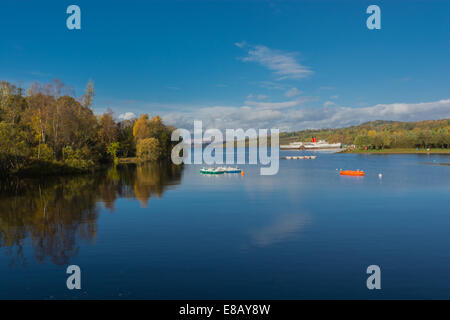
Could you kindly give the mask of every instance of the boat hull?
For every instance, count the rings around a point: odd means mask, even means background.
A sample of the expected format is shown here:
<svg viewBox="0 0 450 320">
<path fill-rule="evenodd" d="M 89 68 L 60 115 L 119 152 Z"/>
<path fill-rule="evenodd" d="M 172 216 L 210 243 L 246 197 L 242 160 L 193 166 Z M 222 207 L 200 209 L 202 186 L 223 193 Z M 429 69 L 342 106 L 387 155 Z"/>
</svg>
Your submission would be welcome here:
<svg viewBox="0 0 450 320">
<path fill-rule="evenodd" d="M 365 173 L 361 171 L 347 170 L 343 170 L 345 171 L 340 171 L 340 175 L 351 176 L 364 176 L 365 174 Z"/>
<path fill-rule="evenodd" d="M 205 174 L 215 175 L 218 174 L 223 174 L 226 172 L 224 171 L 218 171 L 204 170 L 200 170 L 200 173 Z"/>
</svg>

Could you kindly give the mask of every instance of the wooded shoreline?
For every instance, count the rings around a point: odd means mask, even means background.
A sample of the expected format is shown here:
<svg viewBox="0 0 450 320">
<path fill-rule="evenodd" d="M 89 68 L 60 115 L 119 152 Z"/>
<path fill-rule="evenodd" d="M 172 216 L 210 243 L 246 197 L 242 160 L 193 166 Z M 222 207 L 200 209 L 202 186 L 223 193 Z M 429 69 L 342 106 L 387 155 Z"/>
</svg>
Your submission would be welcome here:
<svg viewBox="0 0 450 320">
<path fill-rule="evenodd" d="M 158 115 L 151 117 L 144 113 L 137 119 L 119 120 L 110 109 L 100 115 L 95 115 L 91 107 L 95 96 L 93 81 L 88 82 L 84 95 L 76 97 L 72 89 L 57 79 L 52 82 L 44 84 L 34 83 L 26 90 L 5 81 L 0 81 L 0 177 L 7 177 L 12 175 L 29 176 L 62 175 L 90 172 L 109 164 L 120 162 L 119 158 L 137 158 L 140 162 L 151 161 L 170 160 L 171 151 L 175 143 L 171 141 L 171 135 L 175 127 L 166 126 Z"/>
<path fill-rule="evenodd" d="M 357 149 L 349 150 L 349 149 L 341 151 L 340 153 L 366 154 L 437 154 L 450 155 L 450 148 L 441 148 L 425 149 L 403 148 L 394 148 L 392 149 L 379 149 L 373 150 L 375 149 L 363 150 Z"/>
</svg>

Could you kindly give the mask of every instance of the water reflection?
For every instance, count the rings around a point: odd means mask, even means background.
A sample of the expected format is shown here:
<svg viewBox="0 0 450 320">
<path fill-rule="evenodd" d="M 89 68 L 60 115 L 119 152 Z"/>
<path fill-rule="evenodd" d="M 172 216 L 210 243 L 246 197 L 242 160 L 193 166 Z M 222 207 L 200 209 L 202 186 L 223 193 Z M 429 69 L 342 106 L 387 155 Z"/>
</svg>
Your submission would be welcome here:
<svg viewBox="0 0 450 320">
<path fill-rule="evenodd" d="M 270 224 L 261 228 L 254 230 L 250 233 L 252 242 L 255 245 L 261 247 L 266 247 L 289 239 L 292 237 L 298 237 L 301 231 L 310 221 L 309 215 L 305 214 L 283 214 L 278 216 L 277 216 L 275 220 Z"/>
<path fill-rule="evenodd" d="M 9 181 L 3 183 L 8 187 L 1 189 L 0 198 L 0 248 L 5 248 L 6 254 L 10 256 L 10 266 L 26 265 L 23 249 L 28 240 L 33 248 L 35 259 L 40 262 L 48 258 L 55 264 L 60 265 L 67 264 L 72 257 L 77 255 L 79 249 L 78 240 L 92 241 L 97 235 L 97 221 L 99 214 L 98 202 L 103 202 L 105 207 L 113 212 L 116 199 L 121 198 L 137 198 L 145 208 L 152 196 L 161 197 L 168 186 L 181 184 L 182 167 L 164 163 L 158 164 L 147 164 L 138 165 L 120 165 L 95 174 L 72 177 L 61 177 L 45 181 L 25 180 Z"/>
</svg>

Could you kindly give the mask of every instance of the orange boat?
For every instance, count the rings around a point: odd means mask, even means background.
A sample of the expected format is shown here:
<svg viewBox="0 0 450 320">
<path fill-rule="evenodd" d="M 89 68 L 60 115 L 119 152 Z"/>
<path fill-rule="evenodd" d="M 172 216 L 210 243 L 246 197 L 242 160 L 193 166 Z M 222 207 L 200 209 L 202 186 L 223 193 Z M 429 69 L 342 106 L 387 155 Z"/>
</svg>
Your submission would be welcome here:
<svg viewBox="0 0 450 320">
<path fill-rule="evenodd" d="M 356 170 L 341 170 L 340 173 L 340 175 L 358 176 L 363 176 L 366 174 L 362 171 Z"/>
</svg>

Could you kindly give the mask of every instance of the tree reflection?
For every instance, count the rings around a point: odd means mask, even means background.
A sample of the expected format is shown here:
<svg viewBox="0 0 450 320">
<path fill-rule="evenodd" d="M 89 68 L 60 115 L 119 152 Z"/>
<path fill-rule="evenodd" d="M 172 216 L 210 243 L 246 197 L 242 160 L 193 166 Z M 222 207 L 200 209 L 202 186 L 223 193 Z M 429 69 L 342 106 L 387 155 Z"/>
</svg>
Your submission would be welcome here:
<svg viewBox="0 0 450 320">
<path fill-rule="evenodd" d="M 68 264 L 71 258 L 77 255 L 79 248 L 78 240 L 93 241 L 97 235 L 97 220 L 99 216 L 99 201 L 113 213 L 116 199 L 121 198 L 127 198 L 138 199 L 143 207 L 147 207 L 149 199 L 153 196 L 161 197 L 168 186 L 181 183 L 182 167 L 164 163 L 158 164 L 145 163 L 137 165 L 119 165 L 95 174 L 72 177 L 61 177 L 45 181 L 26 180 L 4 181 L 3 186 L 0 190 L 0 248 L 5 248 L 6 254 L 11 256 L 10 265 L 26 265 L 23 249 L 26 241 L 30 242 L 33 249 L 35 259 L 40 262 L 48 258 L 55 264 L 60 265 Z"/>
</svg>

